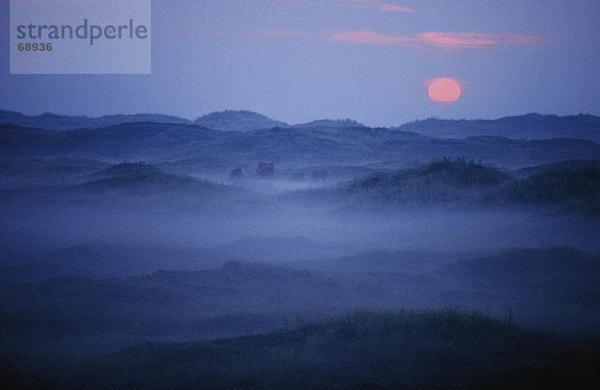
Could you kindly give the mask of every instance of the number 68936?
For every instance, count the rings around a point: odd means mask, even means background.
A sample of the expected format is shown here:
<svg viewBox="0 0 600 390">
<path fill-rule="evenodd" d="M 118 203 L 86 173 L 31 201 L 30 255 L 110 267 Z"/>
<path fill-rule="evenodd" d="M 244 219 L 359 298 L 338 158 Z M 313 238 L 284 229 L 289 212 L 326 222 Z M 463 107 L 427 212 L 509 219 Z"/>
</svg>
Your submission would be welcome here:
<svg viewBox="0 0 600 390">
<path fill-rule="evenodd" d="M 35 52 L 39 51 L 42 52 L 47 51 L 51 51 L 53 50 L 52 43 L 19 43 L 17 46 L 17 50 L 21 52 L 25 51 L 26 52 Z"/>
</svg>

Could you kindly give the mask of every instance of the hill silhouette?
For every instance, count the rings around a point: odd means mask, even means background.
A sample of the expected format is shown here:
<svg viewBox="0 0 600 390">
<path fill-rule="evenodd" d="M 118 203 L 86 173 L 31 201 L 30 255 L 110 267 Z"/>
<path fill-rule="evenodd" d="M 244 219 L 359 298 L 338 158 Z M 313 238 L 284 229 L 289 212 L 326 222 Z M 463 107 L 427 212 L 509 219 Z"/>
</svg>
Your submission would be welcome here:
<svg viewBox="0 0 600 390">
<path fill-rule="evenodd" d="M 313 128 L 317 127 L 324 128 L 353 128 L 368 127 L 363 124 L 351 119 L 340 119 L 336 120 L 326 119 L 321 120 L 316 120 L 309 122 L 300 124 L 296 124 L 291 127 L 298 128 Z"/>
<path fill-rule="evenodd" d="M 570 162 L 545 166 L 538 169 L 530 168 L 531 175 L 523 179 L 513 181 L 510 186 L 501 189 L 496 196 L 506 203 L 510 202 L 539 207 L 552 207 L 561 213 L 574 213 L 592 216 L 600 216 L 600 167 L 588 161 L 580 162 Z"/>
<path fill-rule="evenodd" d="M 161 172 L 158 168 L 152 165 L 141 162 L 131 163 L 125 162 L 120 164 L 114 165 L 106 169 L 96 173 L 94 176 L 116 177 L 120 176 L 141 175 L 147 175 L 156 174 Z"/>
<path fill-rule="evenodd" d="M 253 164 L 265 160 L 280 164 L 293 165 L 297 167 L 323 165 L 356 165 L 377 164 L 385 168 L 414 166 L 445 156 L 456 158 L 463 156 L 469 160 L 479 161 L 511 168 L 517 168 L 574 159 L 600 159 L 600 145 L 591 141 L 571 139 L 522 140 L 494 137 L 476 137 L 461 139 L 435 139 L 414 133 L 387 129 L 360 127 L 328 128 L 324 127 L 294 128 L 283 127 L 242 132 L 214 130 L 196 125 L 153 123 L 128 123 L 106 128 L 68 131 L 64 132 L 19 127 L 14 125 L 0 125 L 0 153 L 7 157 L 27 156 L 41 158 L 60 156 L 81 157 L 114 161 L 133 160 L 143 160 L 155 163 L 168 162 L 175 170 L 179 160 L 187 167 L 189 161 L 195 159 L 197 169 L 230 171 L 234 167 L 244 163 Z M 215 162 L 220 162 L 221 166 L 214 168 Z"/>
<path fill-rule="evenodd" d="M 397 202 L 430 202 L 459 200 L 470 193 L 478 194 L 487 189 L 492 188 L 506 182 L 511 179 L 509 175 L 497 169 L 472 162 L 468 162 L 461 159 L 457 160 L 446 159 L 433 162 L 421 168 L 404 170 L 388 173 L 378 173 L 352 182 L 344 189 L 345 193 L 359 201 L 363 198 L 374 200 Z"/>
<path fill-rule="evenodd" d="M 61 115 L 46 113 L 41 115 L 33 116 L 26 115 L 16 112 L 0 110 L 0 124 L 12 124 L 27 127 L 31 127 L 50 130 L 70 130 L 88 128 L 100 128 L 113 126 L 126 123 L 147 122 L 162 123 L 185 124 L 190 124 L 189 120 L 173 116 L 156 114 L 111 115 L 99 117 L 75 116 Z"/>
<path fill-rule="evenodd" d="M 104 178 L 90 181 L 80 185 L 77 188 L 84 190 L 96 192 L 111 191 L 119 191 L 134 194 L 156 195 L 160 196 L 171 193 L 191 193 L 214 194 L 220 192 L 226 192 L 226 187 L 184 176 L 179 176 L 165 173 L 154 167 L 143 164 L 123 164 L 110 168 L 102 173 Z"/>
<path fill-rule="evenodd" d="M 599 384 L 600 376 L 596 370 L 598 350 L 582 344 L 571 344 L 476 315 L 448 312 L 415 313 L 406 311 L 387 313 L 359 311 L 349 315 L 303 326 L 296 330 L 280 331 L 262 335 L 187 344 L 148 344 L 136 346 L 108 356 L 91 364 L 84 370 L 86 383 L 93 388 L 128 386 L 144 388 L 250 388 L 263 389 L 286 388 L 443 388 L 450 383 L 457 388 L 560 388 L 568 384 L 580 388 L 592 388 Z M 576 352 L 578 357 L 576 362 L 568 360 Z"/>
<path fill-rule="evenodd" d="M 519 176 L 513 176 L 506 172 L 470 161 L 445 159 L 433 162 L 420 168 L 377 173 L 351 181 L 333 191 L 325 190 L 319 193 L 339 196 L 351 205 L 362 207 L 368 205 L 422 204 L 441 205 L 453 203 L 460 203 L 480 206 L 531 207 L 556 211 L 563 213 L 575 213 L 591 216 L 600 214 L 600 167 L 592 160 L 575 161 L 531 167 L 517 172 Z"/>
<path fill-rule="evenodd" d="M 283 122 L 272 119 L 264 115 L 249 111 L 238 111 L 226 110 L 228 111 L 214 112 L 200 117 L 194 121 L 195 124 L 212 129 L 224 131 L 249 131 L 263 129 L 267 129 L 279 127 L 287 127 L 288 125 Z"/>
<path fill-rule="evenodd" d="M 519 139 L 571 138 L 584 139 L 600 142 L 600 117 L 584 114 L 568 116 L 544 115 L 532 113 L 524 115 L 507 117 L 491 120 L 448 120 L 433 118 L 408 123 L 398 127 L 398 130 L 420 133 L 428 136 L 444 138 L 462 138 L 472 136 L 496 136 Z"/>
</svg>

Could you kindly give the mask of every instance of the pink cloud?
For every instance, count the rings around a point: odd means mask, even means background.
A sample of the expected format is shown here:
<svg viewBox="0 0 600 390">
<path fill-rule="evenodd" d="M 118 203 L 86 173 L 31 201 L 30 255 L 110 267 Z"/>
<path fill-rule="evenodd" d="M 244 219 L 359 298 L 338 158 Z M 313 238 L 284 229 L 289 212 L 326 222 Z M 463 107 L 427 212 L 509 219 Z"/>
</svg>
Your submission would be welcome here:
<svg viewBox="0 0 600 390">
<path fill-rule="evenodd" d="M 408 38 L 396 35 L 383 34 L 371 31 L 359 30 L 353 31 L 343 31 L 331 33 L 329 36 L 329 41 L 359 44 L 388 45 L 398 46 L 411 43 L 412 40 Z"/>
<path fill-rule="evenodd" d="M 326 34 L 283 28 L 273 29 L 243 30 L 234 31 L 222 30 L 198 30 L 199 35 L 210 37 L 235 39 L 240 38 L 259 38 L 279 40 L 314 42 L 330 42 L 367 45 L 374 45 L 404 47 L 429 47 L 445 49 L 480 49 L 501 46 L 529 46 L 541 44 L 545 42 L 543 38 L 538 36 L 522 34 L 472 32 L 438 32 L 432 31 L 413 34 L 387 34 L 374 31 L 362 30 L 339 31 Z"/>
<path fill-rule="evenodd" d="M 516 34 L 485 33 L 479 32 L 426 32 L 418 34 L 402 34 L 398 35 L 388 34 L 384 34 L 372 31 L 360 30 L 342 31 L 331 33 L 328 37 L 328 41 L 358 44 L 385 45 L 392 46 L 430 46 L 451 49 L 469 49 L 490 47 L 504 45 L 517 45 L 521 46 L 530 45 L 535 45 L 543 43 L 543 39 L 537 36 Z"/>
<path fill-rule="evenodd" d="M 503 45 L 535 45 L 543 43 L 543 38 L 529 35 L 470 32 L 447 33 L 441 32 L 426 32 L 419 34 L 417 38 L 421 42 L 436 46 L 450 48 L 473 48 L 494 46 Z"/>
</svg>

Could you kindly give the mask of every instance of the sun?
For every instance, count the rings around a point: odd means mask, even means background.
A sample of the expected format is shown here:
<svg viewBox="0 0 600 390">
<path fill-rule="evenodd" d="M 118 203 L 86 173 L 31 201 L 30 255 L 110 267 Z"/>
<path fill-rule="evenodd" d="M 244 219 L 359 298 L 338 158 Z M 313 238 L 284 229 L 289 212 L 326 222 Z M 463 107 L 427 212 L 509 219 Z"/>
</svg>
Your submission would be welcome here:
<svg viewBox="0 0 600 390">
<path fill-rule="evenodd" d="M 457 102 L 460 98 L 462 94 L 462 89 L 459 81 L 449 77 L 434 78 L 429 84 L 428 89 L 428 94 L 431 100 L 436 103 L 449 104 Z"/>
</svg>

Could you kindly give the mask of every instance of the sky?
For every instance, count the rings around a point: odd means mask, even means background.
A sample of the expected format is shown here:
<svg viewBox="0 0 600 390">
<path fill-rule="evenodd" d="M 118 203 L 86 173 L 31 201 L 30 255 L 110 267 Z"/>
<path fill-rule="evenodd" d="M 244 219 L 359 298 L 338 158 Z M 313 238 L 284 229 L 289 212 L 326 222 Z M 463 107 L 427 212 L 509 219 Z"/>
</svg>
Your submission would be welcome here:
<svg viewBox="0 0 600 390">
<path fill-rule="evenodd" d="M 600 115 L 600 3 L 596 0 L 529 0 L 424 1 L 362 0 L 152 0 L 152 70 L 150 75 L 9 75 L 9 1 L 0 0 L 0 109 L 19 111 L 29 114 L 52 113 L 95 116 L 122 113 L 163 113 L 192 119 L 212 111 L 239 109 L 255 111 L 289 123 L 296 123 L 325 118 L 351 118 L 372 126 L 392 126 L 427 117 L 453 118 L 494 118 L 531 112 L 563 115 L 585 113 Z M 461 98 L 453 104 L 438 104 L 428 97 L 428 82 L 441 76 L 458 80 L 462 88 Z"/>
</svg>

